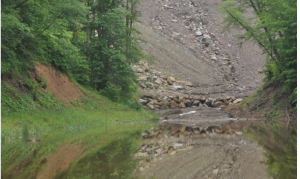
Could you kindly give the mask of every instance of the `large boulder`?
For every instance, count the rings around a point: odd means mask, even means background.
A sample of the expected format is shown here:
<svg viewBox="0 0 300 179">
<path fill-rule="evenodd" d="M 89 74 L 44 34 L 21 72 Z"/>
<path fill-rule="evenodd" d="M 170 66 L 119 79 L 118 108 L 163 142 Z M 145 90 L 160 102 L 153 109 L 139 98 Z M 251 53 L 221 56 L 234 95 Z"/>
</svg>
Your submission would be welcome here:
<svg viewBox="0 0 300 179">
<path fill-rule="evenodd" d="M 213 101 L 213 99 L 212 98 L 208 98 L 205 102 L 204 104 L 208 105 L 206 106 L 211 106 Z"/>
<path fill-rule="evenodd" d="M 175 85 L 173 85 L 172 88 L 174 90 L 179 90 L 184 89 L 184 87 Z M 169 82 L 169 84 L 170 84 L 170 83 Z"/>
<path fill-rule="evenodd" d="M 217 107 L 222 106 L 220 105 L 224 105 L 224 103 L 220 101 L 216 101 L 218 102 L 215 102 L 214 106 Z"/>
<path fill-rule="evenodd" d="M 146 93 L 142 95 L 145 97 L 154 99 L 155 97 L 155 95 L 154 94 Z"/>
<path fill-rule="evenodd" d="M 177 95 L 174 99 L 174 101 L 177 101 L 175 102 L 180 103 L 179 98 Z"/>
<path fill-rule="evenodd" d="M 200 102 L 204 103 L 205 101 L 206 103 L 206 98 L 205 97 L 201 97 L 199 98 Z"/>
<path fill-rule="evenodd" d="M 193 105 L 198 106 L 200 102 L 199 100 L 195 100 L 193 103 Z"/>
<path fill-rule="evenodd" d="M 144 71 L 144 69 L 140 68 L 138 69 L 137 70 L 138 73 L 143 73 Z"/>
<path fill-rule="evenodd" d="M 155 106 L 151 104 L 148 103 L 147 106 L 148 107 L 152 110 L 156 109 L 155 108 Z"/>
<path fill-rule="evenodd" d="M 170 130 L 171 134 L 175 134 L 177 131 L 182 132 L 184 132 L 186 128 L 186 126 L 176 125 L 172 125 L 171 127 L 170 125 Z"/>
<path fill-rule="evenodd" d="M 168 78 L 167 76 L 167 81 L 169 85 L 171 85 L 175 82 L 175 78 L 170 76 Z"/>
<path fill-rule="evenodd" d="M 178 107 L 178 104 L 173 100 L 172 102 L 171 100 L 170 107 L 170 108 L 174 108 Z"/>
<path fill-rule="evenodd" d="M 187 98 L 184 102 L 186 106 L 187 107 L 191 107 L 192 105 L 191 101 L 188 99 Z"/>
<path fill-rule="evenodd" d="M 143 88 L 147 88 L 147 87 L 144 83 L 140 82 L 138 84 Z"/>
<path fill-rule="evenodd" d="M 226 96 L 224 99 L 224 101 L 228 101 L 234 99 L 234 97 L 230 96 Z"/>
<path fill-rule="evenodd" d="M 233 101 L 233 104 L 235 104 L 240 102 L 244 99 L 237 99 Z"/>
<path fill-rule="evenodd" d="M 137 79 L 140 81 L 145 81 L 149 78 L 146 76 L 141 76 Z"/>
<path fill-rule="evenodd" d="M 179 105 L 180 108 L 186 108 L 186 106 L 184 102 L 181 102 Z"/>
<path fill-rule="evenodd" d="M 147 104 L 148 101 L 143 99 L 139 99 L 139 103 L 143 104 L 143 105 Z"/>
<path fill-rule="evenodd" d="M 158 78 L 153 82 L 158 85 L 162 84 L 162 82 L 160 78 Z"/>
<path fill-rule="evenodd" d="M 188 98 L 188 96 L 179 96 L 179 102 L 183 102 L 184 100 Z"/>
</svg>

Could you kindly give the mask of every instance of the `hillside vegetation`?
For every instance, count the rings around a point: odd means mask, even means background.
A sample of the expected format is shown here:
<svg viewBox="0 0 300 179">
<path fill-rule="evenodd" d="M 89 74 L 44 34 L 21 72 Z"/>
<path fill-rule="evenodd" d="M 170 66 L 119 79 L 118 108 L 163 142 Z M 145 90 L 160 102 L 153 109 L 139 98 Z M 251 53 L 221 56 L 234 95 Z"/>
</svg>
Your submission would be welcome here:
<svg viewBox="0 0 300 179">
<path fill-rule="evenodd" d="M 140 33 L 131 25 L 137 21 L 137 6 L 138 0 L 132 0 L 122 1 L 120 0 L 95 2 L 91 0 L 82 2 L 75 0 L 60 1 L 56 0 L 47 0 L 39 1 L 29 0 L 17 1 L 3 2 L 1 7 L 2 13 L 2 23 L 1 32 L 2 44 L 1 48 L 2 52 L 2 68 L 1 75 L 4 76 L 10 74 L 20 74 L 24 77 L 29 76 L 31 68 L 32 70 L 36 61 L 53 66 L 59 71 L 66 72 L 69 77 L 73 78 L 79 83 L 89 89 L 97 91 L 115 101 L 129 102 L 132 96 L 136 91 L 135 76 L 130 64 L 146 57 L 141 51 L 141 49 L 136 42 L 141 39 L 132 36 L 133 33 L 138 34 Z"/>
<path fill-rule="evenodd" d="M 157 117 L 147 113 L 137 101 L 138 94 L 137 87 L 135 83 L 136 77 L 130 64 L 146 57 L 136 42 L 141 39 L 132 36 L 132 33 L 139 34 L 131 25 L 137 21 L 137 0 L 120 1 L 122 0 L 95 2 L 91 0 L 85 1 L 69 0 L 65 1 L 51 0 L 36 1 L 32 0 L 17 1 L 3 2 L 1 8 L 2 12 L 1 41 L 2 58 L 1 83 L 1 95 L 2 137 L 9 135 L 18 137 L 24 126 L 28 125 L 28 130 L 32 133 L 65 127 L 86 126 L 112 122 L 114 123 L 150 120 Z"/>
<path fill-rule="evenodd" d="M 225 26 L 224 30 L 228 30 L 231 28 L 237 28 L 245 32 L 236 36 L 244 42 L 247 41 L 251 41 L 258 44 L 266 55 L 265 64 L 265 69 L 259 72 L 265 74 L 264 80 L 268 85 L 278 83 L 283 85 L 283 90 L 281 91 L 288 94 L 291 106 L 296 106 L 297 96 L 297 0 L 289 0 L 285 1 L 281 0 L 245 0 L 239 1 L 227 0 L 223 2 L 223 6 L 217 8 L 226 16 L 223 22 Z"/>
</svg>

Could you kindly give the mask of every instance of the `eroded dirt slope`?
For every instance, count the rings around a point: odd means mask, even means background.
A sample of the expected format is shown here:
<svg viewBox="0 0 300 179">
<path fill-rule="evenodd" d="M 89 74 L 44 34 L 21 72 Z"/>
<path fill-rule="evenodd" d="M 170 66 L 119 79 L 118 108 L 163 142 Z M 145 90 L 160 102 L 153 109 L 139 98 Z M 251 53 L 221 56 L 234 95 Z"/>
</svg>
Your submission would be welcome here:
<svg viewBox="0 0 300 179">
<path fill-rule="evenodd" d="M 81 96 L 82 97 L 86 96 L 74 83 L 70 81 L 69 77 L 64 73 L 62 71 L 59 75 L 54 67 L 41 64 L 36 64 L 35 67 L 35 72 L 33 73 L 33 77 L 38 81 L 42 76 L 47 82 L 47 86 L 45 90 L 49 91 L 50 92 L 55 95 L 55 98 L 60 102 L 62 102 L 67 105 L 71 105 L 70 101 L 81 100 Z"/>
</svg>

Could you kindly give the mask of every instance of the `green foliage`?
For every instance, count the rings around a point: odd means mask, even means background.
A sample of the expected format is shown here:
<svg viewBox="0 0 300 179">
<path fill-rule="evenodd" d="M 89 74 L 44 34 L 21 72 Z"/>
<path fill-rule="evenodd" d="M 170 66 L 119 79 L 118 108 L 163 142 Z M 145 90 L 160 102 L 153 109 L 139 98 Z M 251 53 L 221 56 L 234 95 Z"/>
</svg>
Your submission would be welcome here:
<svg viewBox="0 0 300 179">
<path fill-rule="evenodd" d="M 36 61 L 55 66 L 58 72 L 63 71 L 79 83 L 104 95 L 115 101 L 126 102 L 130 99 L 135 92 L 137 88 L 134 82 L 136 79 L 134 72 L 130 65 L 148 57 L 142 53 L 142 48 L 138 45 L 138 41 L 144 41 L 138 37 L 141 33 L 132 26 L 137 21 L 138 13 L 137 6 L 140 0 L 128 0 L 124 1 L 120 0 L 109 0 L 101 1 L 101 3 L 90 0 L 83 2 L 75 0 L 68 0 L 64 1 L 54 0 L 45 0 L 41 1 L 27 0 L 22 2 L 18 1 L 3 1 L 1 8 L 2 21 L 1 30 L 2 43 L 1 47 L 2 53 L 2 74 L 6 74 L 16 72 L 27 71 L 33 67 L 33 62 Z M 35 97 L 36 94 L 35 90 L 39 87 L 29 81 L 32 92 Z M 47 85 L 46 81 L 42 80 L 42 84 Z"/>
<path fill-rule="evenodd" d="M 290 97 L 291 104 L 295 106 L 296 95 L 293 92 L 297 85 L 297 0 L 289 0 L 285 1 L 281 0 L 240 0 L 242 1 L 225 0 L 222 7 L 218 8 L 221 12 L 225 14 L 226 16 L 223 22 L 225 26 L 224 30 L 228 30 L 232 27 L 237 28 L 246 32 L 237 36 L 244 42 L 248 40 L 258 44 L 266 55 L 267 57 L 265 63 L 265 69 L 259 72 L 265 74 L 264 80 L 267 84 L 276 83 L 283 83 L 283 92 L 286 92 Z M 254 16 L 250 16 L 244 15 L 249 12 L 252 12 Z"/>
<path fill-rule="evenodd" d="M 18 92 L 6 83 L 2 81 L 1 92 L 1 113 L 22 112 L 29 112 L 33 111 L 37 109 L 42 109 L 62 106 L 63 105 L 55 100 L 53 95 L 47 92 L 43 92 L 39 91 L 38 90 L 34 91 L 23 90 L 23 94 Z M 33 80 L 28 80 L 27 83 L 30 87 L 30 89 L 35 90 L 40 85 L 34 85 L 32 81 Z"/>
<path fill-rule="evenodd" d="M 260 96 L 262 92 L 262 90 L 263 89 L 259 88 L 258 87 L 257 92 Z"/>
<path fill-rule="evenodd" d="M 82 105 L 76 100 L 74 101 L 70 100 L 70 103 L 76 107 L 78 107 Z"/>
<path fill-rule="evenodd" d="M 33 60 L 38 60 L 44 63 L 52 64 L 60 69 L 65 71 L 69 69 L 72 64 L 76 63 L 76 59 L 80 56 L 79 51 L 70 41 L 72 37 L 72 31 L 80 23 L 86 22 L 82 15 L 88 12 L 83 3 L 76 0 L 58 1 L 60 0 L 51 0 L 39 1 L 29 0 L 24 2 L 16 1 L 3 1 L 1 8 L 1 41 L 2 59 L 1 63 L 2 67 L 2 73 L 10 73 L 13 71 L 23 71 L 33 67 Z"/>
<path fill-rule="evenodd" d="M 152 120 L 160 120 L 159 115 L 158 114 L 154 114 L 152 118 Z"/>
</svg>

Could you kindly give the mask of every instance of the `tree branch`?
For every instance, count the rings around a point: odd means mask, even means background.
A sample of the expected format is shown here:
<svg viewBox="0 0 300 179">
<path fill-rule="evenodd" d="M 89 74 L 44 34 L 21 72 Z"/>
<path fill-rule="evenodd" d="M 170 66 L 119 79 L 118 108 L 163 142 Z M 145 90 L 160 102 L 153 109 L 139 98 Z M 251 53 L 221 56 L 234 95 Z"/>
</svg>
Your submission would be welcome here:
<svg viewBox="0 0 300 179">
<path fill-rule="evenodd" d="M 251 33 L 252 37 L 256 40 L 261 47 L 263 47 L 266 52 L 267 52 L 277 65 L 278 65 L 277 61 L 276 60 L 273 56 L 272 53 L 270 53 L 268 49 L 258 40 L 252 32 L 250 32 L 250 29 L 249 29 L 234 16 L 226 9 L 224 8 L 225 11 L 235 20 L 236 20 L 236 22 L 242 26 L 246 31 Z"/>
<path fill-rule="evenodd" d="M 50 28 L 52 26 L 50 25 L 54 25 L 52 24 L 61 16 L 59 16 L 53 20 L 47 27 L 37 34 L 33 36 L 35 37 L 41 34 L 42 33 L 46 30 Z M 17 38 L 11 41 L 7 42 L 8 43 L 12 43 L 18 40 L 21 40 L 29 37 L 24 37 L 22 38 Z"/>
<path fill-rule="evenodd" d="M 18 5 L 13 8 L 15 10 L 20 7 L 29 0 L 25 0 L 20 4 Z"/>
</svg>

